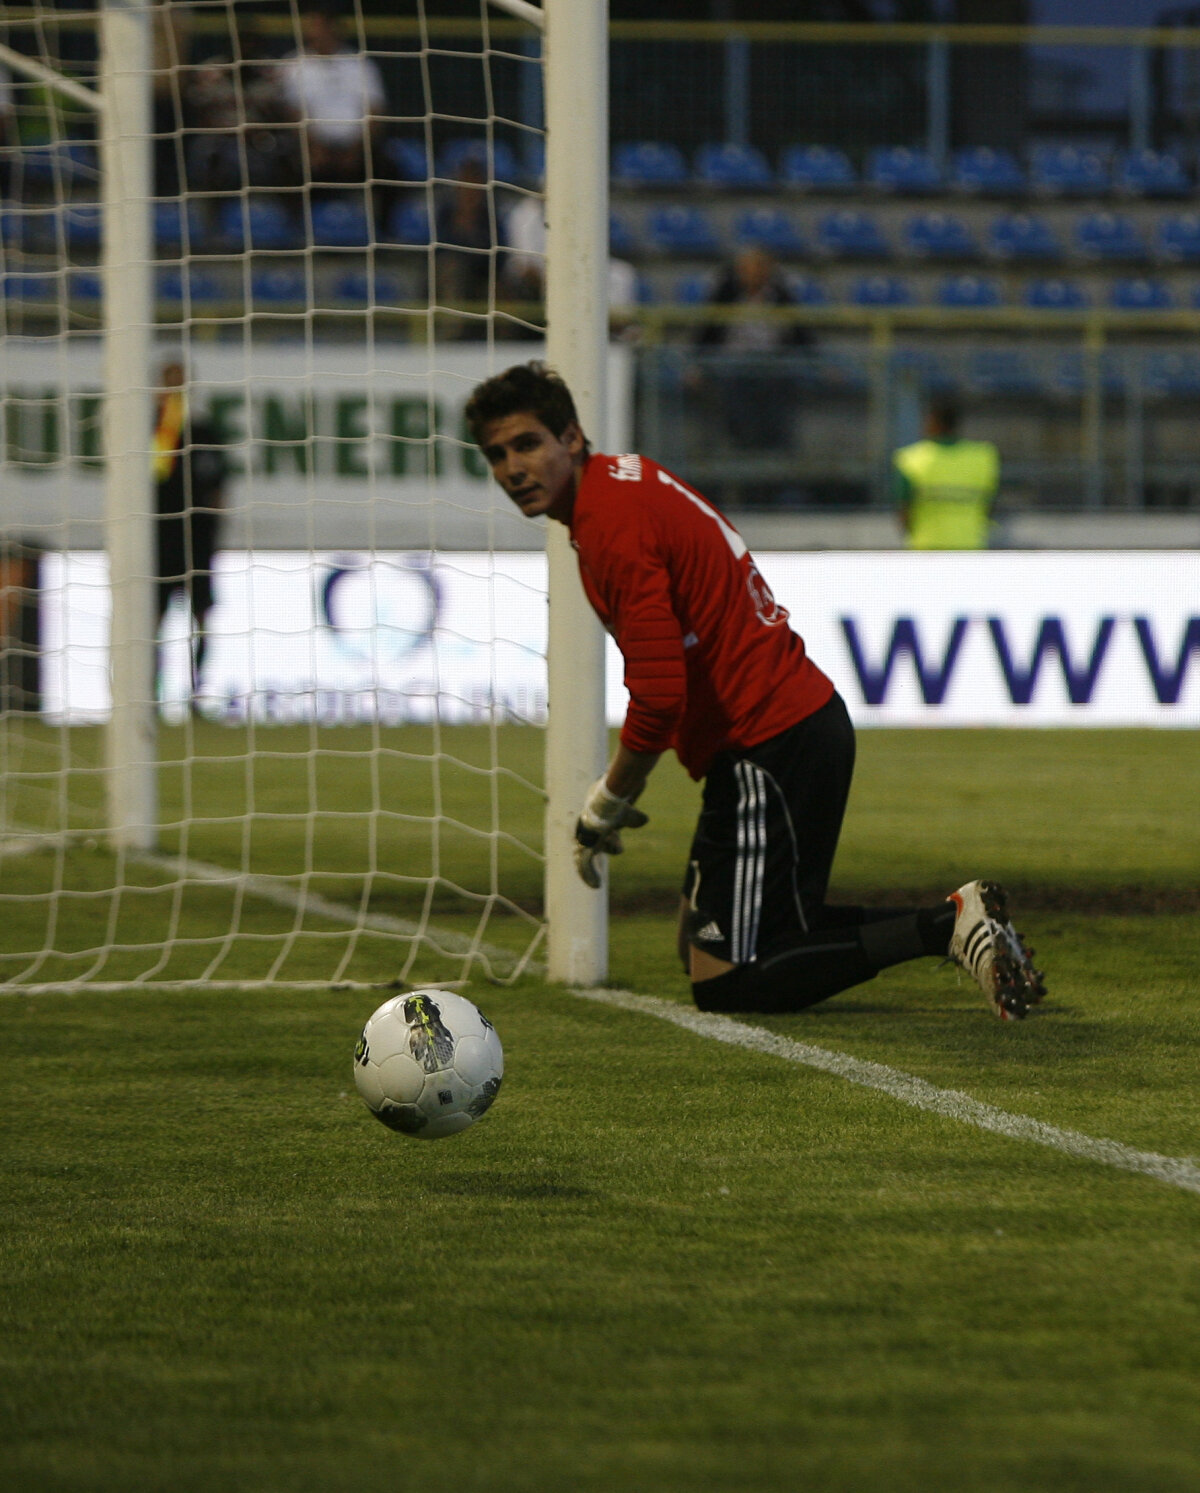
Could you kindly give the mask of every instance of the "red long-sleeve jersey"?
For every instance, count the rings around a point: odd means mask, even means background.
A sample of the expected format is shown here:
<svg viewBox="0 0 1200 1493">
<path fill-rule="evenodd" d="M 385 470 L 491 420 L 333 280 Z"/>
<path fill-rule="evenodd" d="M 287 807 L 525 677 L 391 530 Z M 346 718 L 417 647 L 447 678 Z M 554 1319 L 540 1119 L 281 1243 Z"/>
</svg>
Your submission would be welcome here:
<svg viewBox="0 0 1200 1493">
<path fill-rule="evenodd" d="M 788 612 L 778 605 L 736 529 L 700 495 L 656 463 L 642 456 L 593 454 L 586 464 L 569 526 L 587 598 L 623 652 L 630 703 L 620 739 L 631 751 L 655 752 L 673 748 L 692 778 L 702 778 L 719 750 L 756 746 L 824 706 L 833 693 L 833 684 L 808 658 L 802 639 L 787 625 Z"/>
</svg>

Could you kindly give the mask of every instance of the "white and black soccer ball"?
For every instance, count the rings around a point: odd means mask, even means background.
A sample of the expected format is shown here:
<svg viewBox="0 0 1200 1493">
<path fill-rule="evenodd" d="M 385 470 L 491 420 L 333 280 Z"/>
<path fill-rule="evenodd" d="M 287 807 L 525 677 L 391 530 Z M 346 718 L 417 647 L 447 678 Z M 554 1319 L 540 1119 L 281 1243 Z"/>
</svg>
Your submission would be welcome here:
<svg viewBox="0 0 1200 1493">
<path fill-rule="evenodd" d="M 358 1091 L 371 1112 L 388 1128 L 422 1139 L 441 1138 L 466 1129 L 485 1113 L 497 1096 L 503 1076 L 503 1050 L 494 1026 L 469 1000 L 447 991 L 428 988 L 393 997 L 377 1009 L 366 1023 L 355 1050 L 354 1075 Z"/>
</svg>

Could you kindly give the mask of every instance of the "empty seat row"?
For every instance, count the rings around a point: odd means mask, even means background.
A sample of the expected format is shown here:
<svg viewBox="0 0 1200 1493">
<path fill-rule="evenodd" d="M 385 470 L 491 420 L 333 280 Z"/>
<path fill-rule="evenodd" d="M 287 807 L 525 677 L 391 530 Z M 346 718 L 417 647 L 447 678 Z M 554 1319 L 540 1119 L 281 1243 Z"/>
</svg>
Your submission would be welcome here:
<svg viewBox="0 0 1200 1493">
<path fill-rule="evenodd" d="M 757 208 L 737 215 L 727 236 L 711 213 L 700 207 L 680 204 L 652 209 L 646 215 L 640 241 L 649 252 L 700 255 L 717 253 L 728 247 L 757 244 L 783 257 L 812 253 L 839 258 L 886 259 L 898 254 L 913 258 L 959 260 L 985 257 L 1022 261 L 1056 261 L 1069 254 L 1102 263 L 1138 262 L 1150 258 L 1176 263 L 1200 262 L 1200 213 L 1183 213 L 1160 216 L 1147 237 L 1142 225 L 1123 213 L 1091 212 L 1077 217 L 1066 240 L 1041 215 L 1004 212 L 994 217 L 979 236 L 961 216 L 944 212 L 921 212 L 906 219 L 895 242 L 872 212 L 849 208 L 824 213 L 807 232 L 785 208 Z M 616 216 L 628 252 L 636 252 L 639 238 L 626 216 Z"/>
<path fill-rule="evenodd" d="M 871 212 L 848 208 L 827 212 L 805 227 L 783 208 L 753 208 L 737 214 L 727 228 L 705 209 L 683 203 L 649 209 L 639 225 L 628 212 L 611 215 L 611 251 L 626 258 L 644 254 L 707 257 L 745 246 L 762 246 L 783 259 L 810 256 L 833 259 L 886 260 L 896 257 L 933 261 L 965 261 L 984 258 L 1016 263 L 1056 262 L 1070 256 L 1100 264 L 1134 264 L 1151 260 L 1178 265 L 1200 264 L 1200 212 L 1166 214 L 1146 226 L 1121 213 L 1097 212 L 1077 216 L 1065 237 L 1038 214 L 1000 213 L 979 233 L 953 212 L 924 212 L 907 217 L 894 239 Z M 161 252 L 226 253 L 248 250 L 363 249 L 376 242 L 422 247 L 432 239 L 429 214 L 422 193 L 395 205 L 381 234 L 360 192 L 314 202 L 307 213 L 298 213 L 298 199 L 268 196 L 224 199 L 209 216 L 194 203 L 160 202 L 154 208 L 155 243 Z M 97 204 L 79 203 L 70 206 L 0 210 L 0 236 L 7 245 L 22 243 L 31 252 L 57 252 L 63 242 L 72 250 L 97 251 L 100 243 L 101 211 Z"/>
<path fill-rule="evenodd" d="M 991 276 L 959 275 L 944 278 L 934 287 L 929 304 L 948 310 L 990 309 L 1016 305 L 1039 311 L 1084 311 L 1099 303 L 1089 288 L 1078 281 L 1058 278 L 1034 279 L 1023 285 L 1015 299 L 1009 296 L 1000 281 Z M 1100 304 L 1122 312 L 1152 312 L 1200 308 L 1200 285 L 1181 297 L 1160 280 L 1142 278 L 1119 279 L 1107 287 Z M 920 305 L 924 298 L 914 285 L 903 277 L 887 274 L 862 275 L 850 284 L 843 302 L 861 307 L 896 308 Z M 800 306 L 830 306 L 839 300 L 824 281 L 810 274 L 787 277 L 792 300 Z M 700 304 L 708 301 L 715 282 L 707 275 L 684 275 L 672 287 L 672 299 L 683 304 Z"/>
<path fill-rule="evenodd" d="M 408 299 L 398 277 L 385 271 L 352 270 L 314 286 L 303 264 L 283 264 L 254 270 L 249 281 L 253 301 L 276 304 L 306 304 L 315 293 L 316 304 L 389 305 Z M 1039 311 L 1084 311 L 1099 302 L 1088 287 L 1074 280 L 1037 278 L 1023 285 L 1014 299 L 994 277 L 961 275 L 946 277 L 934 287 L 928 303 L 949 310 L 988 309 L 1016 305 Z M 0 295 L 10 302 L 47 302 L 58 298 L 65 286 L 73 300 L 95 300 L 101 296 L 101 277 L 94 270 L 11 273 L 0 277 Z M 160 268 L 156 282 L 158 295 L 167 300 L 189 299 L 199 304 L 224 303 L 241 298 L 243 282 L 196 266 Z M 1150 312 L 1200 308 L 1200 285 L 1179 296 L 1161 281 L 1150 279 L 1121 279 L 1109 286 L 1100 303 L 1115 311 Z M 908 281 L 895 275 L 879 274 L 857 277 L 841 298 L 846 304 L 884 309 L 917 306 L 926 298 Z M 825 282 L 811 275 L 789 276 L 789 289 L 796 305 L 833 306 L 839 299 Z M 674 282 L 670 294 L 677 304 L 707 303 L 714 287 L 711 276 L 687 275 Z M 643 301 L 653 300 L 651 288 L 643 281 L 638 294 Z"/>
<path fill-rule="evenodd" d="M 1052 196 L 1094 196 L 1113 192 L 1146 197 L 1182 197 L 1196 189 L 1183 160 L 1171 153 L 1144 149 L 1117 153 L 1068 145 L 1034 147 L 1025 165 L 1009 150 L 973 146 L 955 151 L 944 168 L 925 150 L 901 145 L 870 150 L 859 175 L 846 152 L 838 147 L 796 144 L 784 150 L 774 170 L 762 150 L 743 144 L 711 144 L 700 147 L 689 165 L 682 151 L 672 144 L 650 141 L 619 145 L 612 154 L 613 184 L 626 188 L 675 188 L 698 185 L 711 189 L 763 190 L 778 186 L 807 191 L 845 191 L 864 186 L 883 192 L 927 194 L 949 190 L 971 194 L 1018 195 L 1029 192 Z"/>
<path fill-rule="evenodd" d="M 1126 397 L 1194 399 L 1200 392 L 1200 353 L 1103 351 L 1092 365 L 1091 357 L 1078 348 L 1045 349 L 1034 352 L 1012 347 L 986 347 L 958 356 L 927 347 L 898 347 L 888 356 L 893 376 L 906 377 L 928 391 L 1035 400 L 1053 397 L 1076 400 L 1084 396 L 1097 376 L 1105 394 Z M 801 400 L 820 390 L 864 396 L 870 386 L 871 366 L 866 354 L 819 346 L 797 362 L 797 393 Z"/>
<path fill-rule="evenodd" d="M 372 274 L 362 271 L 348 271 L 315 292 L 303 265 L 282 265 L 253 271 L 250 280 L 251 301 L 265 305 L 305 307 L 313 297 L 316 305 L 386 306 L 406 303 L 410 298 L 398 277 L 383 272 Z M 66 272 L 25 272 L 0 275 L 0 301 L 44 306 L 59 299 L 64 290 L 77 302 L 99 302 L 103 293 L 101 276 L 95 271 L 73 270 Z M 156 293 L 161 300 L 179 302 L 187 299 L 198 307 L 224 306 L 242 299 L 243 283 L 204 269 L 167 267 L 156 273 Z"/>
</svg>

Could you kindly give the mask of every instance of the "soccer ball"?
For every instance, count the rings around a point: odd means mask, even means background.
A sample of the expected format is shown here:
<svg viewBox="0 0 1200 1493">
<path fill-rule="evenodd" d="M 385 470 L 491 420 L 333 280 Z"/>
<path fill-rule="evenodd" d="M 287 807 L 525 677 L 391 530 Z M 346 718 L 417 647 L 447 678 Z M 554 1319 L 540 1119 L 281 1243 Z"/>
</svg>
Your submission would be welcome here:
<svg viewBox="0 0 1200 1493">
<path fill-rule="evenodd" d="M 355 1048 L 354 1075 L 358 1091 L 371 1112 L 388 1128 L 423 1139 L 441 1138 L 466 1129 L 491 1106 L 499 1090 L 504 1070 L 501 1042 L 491 1022 L 467 999 L 441 989 L 416 990 L 387 1000 L 368 1020 Z"/>
</svg>

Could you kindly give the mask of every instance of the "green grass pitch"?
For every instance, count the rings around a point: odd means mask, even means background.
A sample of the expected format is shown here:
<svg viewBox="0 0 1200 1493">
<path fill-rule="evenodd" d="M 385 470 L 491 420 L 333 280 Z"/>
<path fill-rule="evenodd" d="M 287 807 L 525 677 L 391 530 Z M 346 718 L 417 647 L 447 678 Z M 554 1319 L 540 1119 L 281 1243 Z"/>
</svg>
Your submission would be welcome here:
<svg viewBox="0 0 1200 1493">
<path fill-rule="evenodd" d="M 14 1490 L 520 1490 L 762 1490 L 1188 1493 L 1200 1483 L 1200 1195 L 923 1112 L 829 1075 L 584 1000 L 527 975 L 510 988 L 469 986 L 506 1044 L 506 1085 L 488 1117 L 461 1137 L 427 1145 L 392 1134 L 371 1119 L 353 1091 L 350 1052 L 372 1000 L 359 991 L 0 995 L 0 1468 Z M 1199 1157 L 1200 798 L 1194 733 L 866 732 L 833 892 L 877 901 L 938 896 L 975 873 L 1004 880 L 1051 983 L 1047 1004 L 1016 1028 L 995 1022 L 970 984 L 928 960 L 899 968 L 806 1014 L 761 1023 L 793 1039 L 887 1065 L 1014 1113 L 1170 1157 Z M 419 733 L 380 733 L 373 769 L 354 760 L 355 732 L 323 732 L 320 745 L 348 752 L 310 773 L 303 730 L 259 733 L 273 758 L 248 780 L 240 732 L 165 733 L 164 821 L 193 820 L 185 847 L 195 859 L 271 872 L 308 866 L 325 894 L 407 917 L 420 895 L 398 872 L 428 869 L 428 740 Z M 644 801 L 653 818 L 613 869 L 612 984 L 685 1003 L 670 917 L 698 790 L 665 763 Z M 495 854 L 518 907 L 537 914 L 535 738 L 503 734 L 505 844 L 453 830 L 439 847 L 435 924 L 463 928 L 475 913 L 452 888 L 483 885 Z M 186 976 L 230 918 L 223 890 L 175 904 L 148 870 L 144 898 L 120 914 L 185 936 L 172 970 Z M 0 892 L 29 891 L 56 874 L 81 891 L 74 912 L 110 908 L 111 860 L 86 847 L 0 862 Z M 490 822 L 482 733 L 451 733 L 442 812 L 468 826 Z M 7 755 L 9 821 L 37 822 L 53 745 L 28 729 Z M 76 830 L 95 822 L 95 741 L 74 732 Z M 32 902 L 6 902 L 0 954 L 41 935 Z M 366 821 L 313 822 L 308 806 L 349 814 L 374 795 L 392 812 L 371 844 Z M 287 972 L 321 979 L 335 939 L 298 940 Z M 376 938 L 357 957 L 361 977 L 387 978 L 396 946 Z M 251 936 L 230 954 L 230 977 L 262 967 Z M 518 943 L 523 920 L 497 912 L 488 939 Z M 270 936 L 283 914 L 252 906 L 247 927 Z"/>
</svg>

